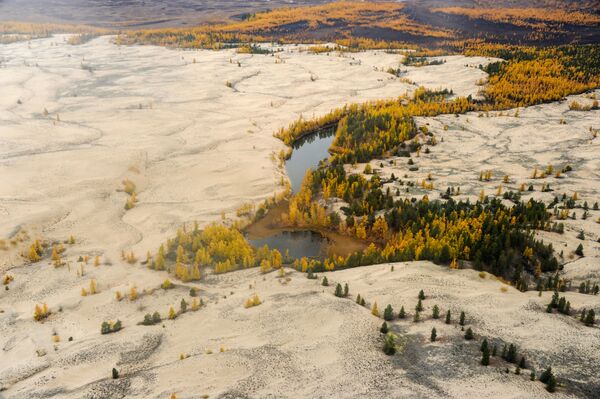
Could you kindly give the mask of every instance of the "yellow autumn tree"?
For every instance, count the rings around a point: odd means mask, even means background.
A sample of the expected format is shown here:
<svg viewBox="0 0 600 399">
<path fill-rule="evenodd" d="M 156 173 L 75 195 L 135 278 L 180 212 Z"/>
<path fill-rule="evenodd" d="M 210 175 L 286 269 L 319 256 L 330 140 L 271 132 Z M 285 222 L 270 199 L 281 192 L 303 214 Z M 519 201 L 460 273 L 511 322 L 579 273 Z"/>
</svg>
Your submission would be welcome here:
<svg viewBox="0 0 600 399">
<path fill-rule="evenodd" d="M 372 306 L 371 311 L 372 315 L 379 317 L 380 315 L 380 311 L 379 313 L 377 302 L 374 302 Z"/>
<path fill-rule="evenodd" d="M 155 264 L 155 269 L 158 270 L 164 270 L 165 268 L 165 250 L 163 245 L 161 244 L 158 251 Z"/>
<path fill-rule="evenodd" d="M 271 269 L 271 262 L 267 259 L 263 259 L 260 264 L 260 269 L 262 273 L 266 273 L 270 271 Z"/>
<path fill-rule="evenodd" d="M 373 225 L 372 230 L 373 235 L 378 239 L 382 240 L 386 238 L 388 233 L 388 225 L 384 217 L 378 217 Z"/>
<path fill-rule="evenodd" d="M 32 244 L 29 249 L 28 257 L 31 262 L 38 262 L 41 258 L 38 252 L 37 248 L 35 244 Z"/>
<path fill-rule="evenodd" d="M 196 281 L 201 279 L 201 274 L 200 269 L 198 265 L 193 265 L 191 270 L 190 279 L 191 280 Z"/>
</svg>

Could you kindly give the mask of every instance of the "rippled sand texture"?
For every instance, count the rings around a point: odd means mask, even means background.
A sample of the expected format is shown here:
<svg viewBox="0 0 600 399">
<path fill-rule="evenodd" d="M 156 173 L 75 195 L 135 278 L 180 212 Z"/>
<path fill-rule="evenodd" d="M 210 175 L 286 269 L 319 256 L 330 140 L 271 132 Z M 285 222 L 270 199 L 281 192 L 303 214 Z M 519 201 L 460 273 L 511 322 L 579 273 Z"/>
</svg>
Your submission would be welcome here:
<svg viewBox="0 0 600 399">
<path fill-rule="evenodd" d="M 0 46 L 0 84 L 3 90 L 0 100 L 0 235 L 8 236 L 18 226 L 40 226 L 44 236 L 61 239 L 72 234 L 78 237 L 88 251 L 118 251 L 122 248 L 152 249 L 182 223 L 197 220 L 203 223 L 218 218 L 222 211 L 230 214 L 242 203 L 264 199 L 280 189 L 282 172 L 270 157 L 284 146 L 271 134 L 300 116 L 311 117 L 347 103 L 396 96 L 415 88 L 390 75 L 373 69 L 398 64 L 399 56 L 372 52 L 361 54 L 356 58 L 298 53 L 298 47 L 289 46 L 277 57 L 258 55 L 240 55 L 232 51 L 179 51 L 150 46 L 118 47 L 107 36 L 80 46 L 70 46 L 60 37 Z M 134 209 L 125 212 L 126 193 L 117 192 L 126 177 L 136 183 L 139 202 Z M 468 68 L 475 73 L 470 81 L 458 80 L 457 92 L 471 92 L 482 72 Z M 452 67 L 448 72 L 464 74 L 463 69 Z"/>
</svg>

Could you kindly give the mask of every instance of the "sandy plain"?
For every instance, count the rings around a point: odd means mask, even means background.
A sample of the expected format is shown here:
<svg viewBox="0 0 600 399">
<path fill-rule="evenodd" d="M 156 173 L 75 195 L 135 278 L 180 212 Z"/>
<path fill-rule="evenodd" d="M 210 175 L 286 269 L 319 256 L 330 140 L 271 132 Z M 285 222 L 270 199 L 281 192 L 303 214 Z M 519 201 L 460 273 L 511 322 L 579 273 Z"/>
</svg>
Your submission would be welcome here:
<svg viewBox="0 0 600 399">
<path fill-rule="evenodd" d="M 381 320 L 349 299 L 336 298 L 330 288 L 291 270 L 283 277 L 251 270 L 206 277 L 198 284 L 178 284 L 171 290 L 157 289 L 167 276 L 120 260 L 123 248 L 140 254 L 154 249 L 183 223 L 198 220 L 202 225 L 232 215 L 242 203 L 260 201 L 279 191 L 285 174 L 273 156 L 284 146 L 272 134 L 300 116 L 319 115 L 346 103 L 393 97 L 417 87 L 382 71 L 398 64 L 399 56 L 376 51 L 352 55 L 312 55 L 292 45 L 273 56 L 243 55 L 230 51 L 179 51 L 153 47 L 118 47 L 106 36 L 79 46 L 68 46 L 61 37 L 0 46 L 0 213 L 0 235 L 8 239 L 23 235 L 61 241 L 74 234 L 77 243 L 68 246 L 65 257 L 70 266 L 56 269 L 46 261 L 24 266 L 20 254 L 27 239 L 2 252 L 1 271 L 15 276 L 8 291 L 0 291 L 0 398 L 165 398 L 176 392 L 178 398 L 219 397 L 223 398 L 340 397 L 480 397 L 481 392 L 498 397 L 550 397 L 539 382 L 504 372 L 505 364 L 496 358 L 490 368 L 479 367 L 478 344 L 465 342 L 459 327 L 425 318 L 424 322 L 394 321 L 391 328 L 402 337 L 403 350 L 392 359 L 382 354 Z M 358 294 L 382 308 L 390 302 L 397 312 L 402 304 L 411 314 L 419 288 L 426 290 L 426 314 L 435 303 L 456 315 L 463 309 L 477 336 L 518 345 L 537 371 L 551 364 L 568 386 L 551 397 L 591 396 L 600 388 L 597 374 L 600 329 L 583 327 L 576 319 L 543 312 L 549 294 L 522 293 L 470 270 L 451 271 L 423 261 L 405 264 L 383 265 L 327 273 L 329 281 L 349 284 L 352 299 Z M 446 116 L 420 120 L 445 140 L 417 161 L 422 174 L 430 168 L 438 186 L 460 184 L 465 195 L 475 197 L 479 191 L 476 173 L 482 168 L 510 174 L 518 182 L 528 177 L 531 164 L 572 162 L 575 171 L 556 184 L 568 192 L 576 190 L 592 204 L 598 197 L 598 138 L 592 139 L 588 127 L 598 128 L 598 111 L 573 113 L 564 103 L 521 109 L 519 117 Z M 433 87 L 447 87 L 462 95 L 478 93 L 477 82 L 486 75 L 475 66 L 487 60 L 453 58 L 441 66 L 410 69 L 411 80 Z M 568 221 L 565 236 L 543 233 L 556 245 L 564 241 L 567 257 L 575 246 L 578 229 L 586 230 L 586 257 L 567 263 L 566 274 L 577 281 L 600 276 L 597 210 L 586 220 Z M 189 295 L 190 287 L 196 287 L 206 306 L 151 327 L 138 325 L 144 314 L 159 311 L 163 317 Z M 125 177 L 137 184 L 139 203 L 125 212 L 126 194 L 119 190 Z M 575 308 L 600 308 L 599 297 L 568 292 L 567 296 Z M 34 304 L 46 302 L 53 313 L 43 324 L 32 321 Z M 114 334 L 100 335 L 100 323 L 120 319 L 125 329 Z M 102 255 L 101 266 L 87 265 L 81 277 L 78 257 Z M 134 285 L 140 294 L 139 299 L 115 301 L 115 291 L 128 292 Z M 95 278 L 100 293 L 82 298 L 80 290 Z M 243 302 L 257 292 L 264 304 L 244 310 Z M 427 342 L 432 325 L 438 327 L 439 342 Z M 398 164 L 382 168 L 381 174 L 404 171 Z M 111 380 L 111 368 L 118 367 L 123 378 Z M 523 150 L 536 159 L 524 160 Z M 532 140 L 527 149 L 520 140 Z"/>
</svg>

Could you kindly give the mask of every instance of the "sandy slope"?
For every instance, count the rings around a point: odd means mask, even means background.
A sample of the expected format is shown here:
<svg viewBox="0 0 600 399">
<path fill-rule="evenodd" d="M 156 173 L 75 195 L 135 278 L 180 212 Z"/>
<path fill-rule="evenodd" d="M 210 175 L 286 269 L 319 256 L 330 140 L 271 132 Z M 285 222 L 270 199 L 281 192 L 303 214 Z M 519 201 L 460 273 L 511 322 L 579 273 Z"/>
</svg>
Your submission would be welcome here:
<svg viewBox="0 0 600 399">
<path fill-rule="evenodd" d="M 349 283 L 351 299 L 338 299 L 333 294 L 333 286 L 324 287 L 296 272 L 288 272 L 288 283 L 273 273 L 263 276 L 256 270 L 236 272 L 206 279 L 201 285 L 201 296 L 208 304 L 196 313 L 190 312 L 154 327 L 136 326 L 143 313 L 158 310 L 165 315 L 169 305 L 176 305 L 183 298 L 189 299 L 188 288 L 181 286 L 168 291 L 159 290 L 136 301 L 115 301 L 109 285 L 117 285 L 125 276 L 114 266 L 101 266 L 88 274 L 98 278 L 102 292 L 92 297 L 80 298 L 77 287 L 68 289 L 66 271 L 36 270 L 27 276 L 21 275 L 11 291 L 23 291 L 10 297 L 36 296 L 37 274 L 53 280 L 44 284 L 61 287 L 62 295 L 49 303 L 54 310 L 60 304 L 63 310 L 44 324 L 33 326 L 26 308 L 15 304 L 15 312 L 3 317 L 3 355 L 2 382 L 8 386 L 8 397 L 25 398 L 48 397 L 106 397 L 163 398 L 175 390 L 180 398 L 193 398 L 207 393 L 211 397 L 324 397 L 478 397 L 483 390 L 495 397 L 560 397 L 564 394 L 547 395 L 539 382 L 530 382 L 526 375 L 503 374 L 506 363 L 496 358 L 488 369 L 479 366 L 479 343 L 466 343 L 456 322 L 460 310 L 467 312 L 467 324 L 473 328 L 478 338 L 485 336 L 499 344 L 515 342 L 537 370 L 551 364 L 563 380 L 570 378 L 569 387 L 581 395 L 585 385 L 599 387 L 597 378 L 599 330 L 582 327 L 577 321 L 563 316 L 546 314 L 543 310 L 550 294 L 521 293 L 511 288 L 502 293 L 502 284 L 489 276 L 483 280 L 473 270 L 451 271 L 423 261 L 405 264 L 381 265 L 327 273 L 330 282 Z M 389 303 L 398 311 L 403 304 L 409 315 L 408 320 L 391 322 L 392 329 L 401 336 L 401 353 L 390 360 L 380 351 L 381 339 L 378 328 L 382 321 L 351 300 L 358 294 L 364 296 L 370 305 L 376 300 L 381 310 Z M 144 273 L 144 287 L 159 285 L 159 275 L 134 266 L 126 272 L 128 279 L 139 280 Z M 123 320 L 126 329 L 103 337 L 98 331 L 101 317 Z M 451 326 L 429 318 L 434 303 L 453 312 L 455 321 Z M 568 293 L 567 298 L 577 307 L 599 307 L 599 297 Z M 422 323 L 412 323 L 412 316 L 419 289 L 424 289 L 427 295 Z M 255 291 L 265 303 L 255 308 L 243 309 L 243 301 Z M 126 378 L 116 381 L 109 380 L 110 369 L 116 366 Z M 427 343 L 430 331 L 434 326 L 438 329 L 439 343 Z M 61 340 L 54 351 L 50 337 L 53 330 L 60 334 Z M 30 354 L 31 348 L 44 348 L 48 354 L 39 358 Z M 180 352 L 191 356 L 179 361 Z"/>
</svg>

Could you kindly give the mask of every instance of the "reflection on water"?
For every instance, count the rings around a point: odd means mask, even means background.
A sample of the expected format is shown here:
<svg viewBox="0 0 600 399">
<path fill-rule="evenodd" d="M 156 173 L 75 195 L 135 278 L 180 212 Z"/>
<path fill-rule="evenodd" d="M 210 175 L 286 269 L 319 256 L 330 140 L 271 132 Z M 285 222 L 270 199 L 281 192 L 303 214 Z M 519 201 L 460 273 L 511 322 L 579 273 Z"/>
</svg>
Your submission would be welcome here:
<svg viewBox="0 0 600 399">
<path fill-rule="evenodd" d="M 292 259 L 304 257 L 320 259 L 325 259 L 326 253 L 327 239 L 317 232 L 309 231 L 283 231 L 268 237 L 256 239 L 248 239 L 251 245 L 257 248 L 267 245 L 271 249 L 277 249 L 284 255 L 288 249 L 289 255 Z"/>
<path fill-rule="evenodd" d="M 294 143 L 292 156 L 286 162 L 286 169 L 291 182 L 293 192 L 298 192 L 307 169 L 316 169 L 321 161 L 329 157 L 328 150 L 335 136 L 335 129 L 331 128 L 303 137 Z M 292 259 L 304 257 L 323 260 L 326 256 L 328 240 L 319 233 L 311 231 L 281 231 L 269 237 L 255 239 L 248 237 L 248 241 L 256 248 L 266 245 L 271 249 L 278 249 L 284 256 L 287 250 Z"/>
<path fill-rule="evenodd" d="M 293 144 L 293 152 L 291 158 L 286 161 L 286 170 L 291 182 L 293 192 L 298 192 L 305 174 L 309 168 L 316 169 L 320 161 L 329 158 L 328 150 L 335 136 L 335 130 L 332 128 L 321 132 L 312 134 L 300 139 Z"/>
</svg>

